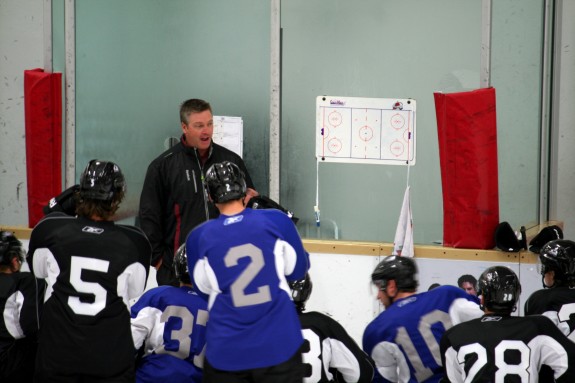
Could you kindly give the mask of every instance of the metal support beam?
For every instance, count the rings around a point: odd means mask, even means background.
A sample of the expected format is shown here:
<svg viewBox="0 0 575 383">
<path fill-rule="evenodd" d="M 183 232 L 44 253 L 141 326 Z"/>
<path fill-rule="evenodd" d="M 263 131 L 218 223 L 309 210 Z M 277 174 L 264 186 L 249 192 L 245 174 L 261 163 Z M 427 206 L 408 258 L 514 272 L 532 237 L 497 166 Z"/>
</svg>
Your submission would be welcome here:
<svg viewBox="0 0 575 383">
<path fill-rule="evenodd" d="M 482 32 L 481 51 L 480 74 L 480 88 L 487 88 L 491 87 L 491 38 L 492 16 L 492 0 L 482 0 Z"/>
<path fill-rule="evenodd" d="M 65 3 L 65 94 L 65 186 L 69 187 L 75 184 L 75 0 L 66 0 Z"/>
<path fill-rule="evenodd" d="M 281 19 L 280 15 L 281 5 L 281 0 L 271 0 L 271 45 L 270 54 L 271 58 L 270 63 L 270 119 L 269 142 L 269 197 L 279 203 L 280 197 L 280 140 L 281 136 L 280 123 L 280 83 L 281 75 L 280 71 L 281 65 Z"/>
</svg>

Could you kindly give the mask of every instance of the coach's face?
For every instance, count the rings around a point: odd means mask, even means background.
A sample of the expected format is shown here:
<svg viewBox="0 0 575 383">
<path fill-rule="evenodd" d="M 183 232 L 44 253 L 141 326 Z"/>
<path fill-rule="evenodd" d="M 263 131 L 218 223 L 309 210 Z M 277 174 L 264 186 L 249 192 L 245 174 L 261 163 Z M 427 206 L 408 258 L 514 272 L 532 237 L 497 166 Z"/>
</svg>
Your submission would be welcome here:
<svg viewBox="0 0 575 383">
<path fill-rule="evenodd" d="M 213 132 L 213 116 L 210 110 L 197 113 L 192 113 L 189 115 L 187 124 L 182 122 L 182 129 L 186 139 L 187 146 L 193 147 L 197 148 L 200 152 L 205 153 L 209 148 L 211 144 Z"/>
</svg>

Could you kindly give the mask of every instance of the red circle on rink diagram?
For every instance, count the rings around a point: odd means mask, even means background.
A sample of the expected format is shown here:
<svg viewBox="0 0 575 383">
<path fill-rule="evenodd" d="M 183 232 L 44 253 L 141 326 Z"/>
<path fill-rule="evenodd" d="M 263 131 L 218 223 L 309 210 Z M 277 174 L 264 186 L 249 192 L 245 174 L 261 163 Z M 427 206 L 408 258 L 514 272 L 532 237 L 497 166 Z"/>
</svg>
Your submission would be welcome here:
<svg viewBox="0 0 575 383">
<path fill-rule="evenodd" d="M 338 153 L 342 148 L 342 143 L 339 139 L 335 138 L 334 138 L 328 141 L 328 150 L 334 153 Z"/>
<path fill-rule="evenodd" d="M 391 117 L 390 122 L 391 126 L 395 129 L 398 130 L 403 128 L 405 124 L 405 118 L 401 115 L 397 113 L 398 114 L 395 114 Z"/>
<path fill-rule="evenodd" d="M 328 123 L 334 127 L 336 127 L 342 124 L 342 115 L 337 111 L 332 111 L 328 116 Z"/>
<path fill-rule="evenodd" d="M 397 140 L 394 140 L 390 145 L 390 147 L 389 148 L 391 153 L 397 157 L 401 156 L 403 153 L 405 149 L 404 148 L 404 144 L 401 142 Z"/>
</svg>

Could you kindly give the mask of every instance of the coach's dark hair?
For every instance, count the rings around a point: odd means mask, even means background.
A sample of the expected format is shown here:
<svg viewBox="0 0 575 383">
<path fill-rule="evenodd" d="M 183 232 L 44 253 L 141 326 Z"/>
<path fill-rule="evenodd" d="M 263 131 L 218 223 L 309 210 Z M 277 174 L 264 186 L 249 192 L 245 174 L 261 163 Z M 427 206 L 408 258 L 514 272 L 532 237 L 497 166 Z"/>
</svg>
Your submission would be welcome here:
<svg viewBox="0 0 575 383">
<path fill-rule="evenodd" d="M 180 107 L 180 119 L 181 123 L 188 124 L 189 120 L 189 115 L 192 113 L 199 113 L 203 112 L 207 110 L 212 111 L 211 105 L 206 101 L 199 99 L 190 99 L 183 102 Z"/>
</svg>

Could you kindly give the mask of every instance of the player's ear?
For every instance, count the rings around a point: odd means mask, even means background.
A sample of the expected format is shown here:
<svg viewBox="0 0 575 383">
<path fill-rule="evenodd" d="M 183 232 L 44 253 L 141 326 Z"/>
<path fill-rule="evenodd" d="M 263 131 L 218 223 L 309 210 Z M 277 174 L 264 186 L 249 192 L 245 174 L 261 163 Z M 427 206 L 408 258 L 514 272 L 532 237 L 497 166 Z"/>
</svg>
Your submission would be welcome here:
<svg viewBox="0 0 575 383">
<path fill-rule="evenodd" d="M 16 272 L 20 270 L 21 268 L 21 261 L 19 257 L 13 257 L 11 261 L 11 268 L 12 272 Z"/>
<path fill-rule="evenodd" d="M 390 297 L 395 297 L 397 294 L 398 293 L 396 281 L 392 279 L 387 281 L 386 292 Z"/>
</svg>

